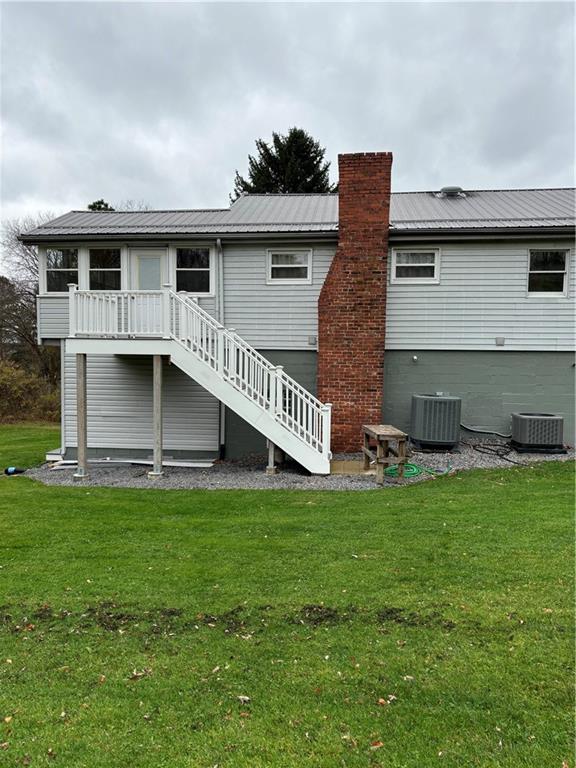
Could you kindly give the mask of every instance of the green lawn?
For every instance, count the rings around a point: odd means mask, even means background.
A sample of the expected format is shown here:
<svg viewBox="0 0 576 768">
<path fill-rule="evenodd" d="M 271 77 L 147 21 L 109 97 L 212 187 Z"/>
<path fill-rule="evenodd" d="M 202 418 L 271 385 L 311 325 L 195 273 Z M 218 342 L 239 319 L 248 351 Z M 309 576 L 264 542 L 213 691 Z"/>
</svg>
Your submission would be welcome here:
<svg viewBox="0 0 576 768">
<path fill-rule="evenodd" d="M 43 487 L 24 477 L 0 478 L 0 766 L 152 767 L 373 766 L 400 768 L 492 766 L 554 768 L 572 764 L 573 698 L 573 466 L 555 463 L 544 466 L 469 473 L 398 489 L 371 492 L 179 491 Z M 57 444 L 49 431 L 24 427 L 16 441 L 13 429 L 0 428 L 1 463 L 29 463 Z"/>
</svg>

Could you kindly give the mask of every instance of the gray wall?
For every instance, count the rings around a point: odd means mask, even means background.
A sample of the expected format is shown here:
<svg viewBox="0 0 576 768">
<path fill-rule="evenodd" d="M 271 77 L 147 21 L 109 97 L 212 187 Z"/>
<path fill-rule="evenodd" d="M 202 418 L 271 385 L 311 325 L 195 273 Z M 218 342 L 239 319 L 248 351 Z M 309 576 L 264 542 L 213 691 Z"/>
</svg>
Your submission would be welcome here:
<svg viewBox="0 0 576 768">
<path fill-rule="evenodd" d="M 510 413 L 516 411 L 542 411 L 562 414 L 565 420 L 564 440 L 574 443 L 574 355 L 567 352 L 512 352 L 415 350 L 409 351 L 387 351 L 385 355 L 383 421 L 409 431 L 411 394 L 443 392 L 462 397 L 462 419 L 467 425 L 491 429 L 507 434 L 510 430 Z"/>
<path fill-rule="evenodd" d="M 225 325 L 233 328 L 249 343 L 267 355 L 269 350 L 282 349 L 316 349 L 316 342 L 312 343 L 309 337 L 316 336 L 318 331 L 317 306 L 318 296 L 335 252 L 335 245 L 313 245 L 302 243 L 291 243 L 294 248 L 310 248 L 312 252 L 312 284 L 276 285 L 267 284 L 267 247 L 273 247 L 273 243 L 252 244 L 224 245 L 223 253 L 224 275 L 224 299 Z"/>
<path fill-rule="evenodd" d="M 508 433 L 510 429 L 510 414 L 515 411 L 549 411 L 563 415 L 565 420 L 564 440 L 573 444 L 575 431 L 574 402 L 574 357 L 571 353 L 537 352 L 412 350 L 408 352 L 389 350 L 385 353 L 383 423 L 390 423 L 409 432 L 411 394 L 441 391 L 463 397 L 462 419 L 468 425 Z M 263 453 L 266 449 L 265 438 L 235 414 L 227 409 L 225 458 L 239 458 L 251 453 Z M 312 392 L 316 393 L 317 354 L 313 352 L 269 351 L 265 355 L 275 364 L 285 366 L 286 371 Z M 473 433 L 463 433 L 463 437 L 471 438 Z"/>
<path fill-rule="evenodd" d="M 37 297 L 38 321 L 38 332 L 41 339 L 56 339 L 68 336 L 69 330 L 69 297 L 66 295 L 57 294 L 55 295 L 43 295 Z"/>
<path fill-rule="evenodd" d="M 266 451 L 266 438 L 230 409 L 226 409 L 225 420 L 225 457 L 229 459 L 237 459 L 253 453 L 262 453 Z M 313 351 L 266 350 L 265 355 L 274 365 L 283 365 L 286 373 L 295 379 L 310 392 L 316 395 L 317 352 Z"/>
<path fill-rule="evenodd" d="M 88 428 L 88 447 L 95 449 L 111 449 L 115 455 L 123 454 L 123 449 L 138 449 L 150 454 L 153 445 L 152 420 L 152 356 L 88 355 L 87 366 Z M 215 455 L 219 448 L 219 402 L 204 389 L 175 366 L 163 361 L 164 446 L 166 455 L 176 456 L 188 451 L 192 456 L 202 451 L 204 456 Z M 67 448 L 76 446 L 76 366 L 75 355 L 66 354 L 64 359 L 63 396 L 65 407 L 63 445 Z"/>
<path fill-rule="evenodd" d="M 570 351 L 574 349 L 574 304 L 576 267 L 573 250 L 568 259 L 568 291 L 566 296 L 534 296 L 527 293 L 529 254 L 530 248 L 560 248 L 570 250 L 571 241 L 500 243 L 496 242 L 447 244 L 440 241 L 435 245 L 440 252 L 440 282 L 436 284 L 389 284 L 387 289 L 386 330 L 386 349 L 445 349 L 497 351 L 495 337 L 504 337 L 506 350 Z"/>
</svg>

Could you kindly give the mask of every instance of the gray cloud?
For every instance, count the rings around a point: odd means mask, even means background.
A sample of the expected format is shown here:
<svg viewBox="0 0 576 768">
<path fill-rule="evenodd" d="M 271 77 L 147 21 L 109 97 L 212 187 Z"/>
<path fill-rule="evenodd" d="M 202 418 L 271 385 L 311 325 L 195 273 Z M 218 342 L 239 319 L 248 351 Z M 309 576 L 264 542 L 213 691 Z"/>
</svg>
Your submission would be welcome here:
<svg viewBox="0 0 576 768">
<path fill-rule="evenodd" d="M 157 207 L 226 206 L 236 167 L 245 173 L 247 154 L 253 151 L 255 138 L 296 125 L 306 128 L 327 148 L 335 178 L 338 151 L 393 150 L 395 190 L 436 188 L 449 182 L 472 188 L 573 185 L 574 157 L 574 7 L 569 3 L 243 4 L 127 3 L 5 3 L 2 7 L 2 117 L 4 125 L 1 172 L 3 215 L 84 207 L 92 199 L 143 199 Z"/>
</svg>

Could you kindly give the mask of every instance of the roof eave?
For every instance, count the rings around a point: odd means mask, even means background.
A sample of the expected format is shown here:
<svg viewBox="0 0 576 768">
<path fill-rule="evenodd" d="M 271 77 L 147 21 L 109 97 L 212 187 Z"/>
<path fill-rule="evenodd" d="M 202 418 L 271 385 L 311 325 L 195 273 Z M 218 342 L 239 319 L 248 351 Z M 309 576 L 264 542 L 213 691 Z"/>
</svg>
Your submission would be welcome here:
<svg viewBox="0 0 576 768">
<path fill-rule="evenodd" d="M 524 239 L 528 238 L 537 239 L 543 239 L 552 237 L 573 238 L 576 234 L 576 228 L 572 226 L 540 227 L 534 226 L 532 227 L 498 227 L 466 228 L 396 229 L 391 228 L 389 232 L 389 241 L 395 241 L 408 240 L 412 241 L 419 240 L 425 241 L 443 239 L 455 240 L 460 239 Z"/>
<path fill-rule="evenodd" d="M 155 240 L 165 241 L 169 239 L 173 241 L 219 239 L 223 240 L 270 239 L 284 239 L 288 238 L 307 239 L 315 238 L 324 239 L 337 239 L 338 235 L 337 228 L 328 230 L 315 230 L 244 232 L 225 232 L 167 233 L 115 233 L 99 234 L 95 233 L 73 234 L 46 234 L 38 235 L 28 234 L 20 235 L 18 238 L 22 243 L 36 245 L 65 242 L 95 242 Z"/>
</svg>

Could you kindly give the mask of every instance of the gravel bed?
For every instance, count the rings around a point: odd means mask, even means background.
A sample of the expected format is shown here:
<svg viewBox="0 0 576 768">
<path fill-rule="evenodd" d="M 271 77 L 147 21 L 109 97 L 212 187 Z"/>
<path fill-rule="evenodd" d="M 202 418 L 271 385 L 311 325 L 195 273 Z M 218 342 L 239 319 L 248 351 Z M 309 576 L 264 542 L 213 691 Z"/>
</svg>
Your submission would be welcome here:
<svg viewBox="0 0 576 768">
<path fill-rule="evenodd" d="M 215 463 L 210 469 L 167 467 L 162 478 L 149 479 L 148 474 L 149 467 L 139 465 L 90 465 L 88 479 L 81 481 L 73 480 L 74 467 L 52 470 L 46 465 L 26 471 L 26 475 L 49 485 L 73 485 L 141 488 L 184 489 L 287 489 L 310 490 L 372 490 L 378 487 L 373 474 L 312 476 L 297 465 L 287 462 L 277 475 L 265 475 L 266 457 L 258 455 L 239 461 L 224 461 Z M 491 453 L 480 452 L 496 445 L 505 450 L 507 444 L 502 440 L 474 440 L 474 445 L 470 442 L 461 442 L 457 450 L 450 452 L 422 452 L 412 451 L 409 461 L 440 473 L 453 472 L 477 468 L 511 468 L 513 464 Z M 521 454 L 511 451 L 508 456 L 514 463 L 525 465 L 543 461 L 562 461 L 574 459 L 574 450 L 570 449 L 567 454 Z M 387 479 L 383 489 L 433 479 L 434 474 L 423 473 L 414 477 L 401 480 Z M 336 454 L 334 459 L 360 459 L 362 454 Z"/>
</svg>

